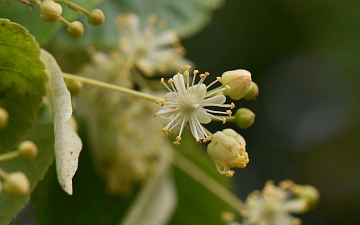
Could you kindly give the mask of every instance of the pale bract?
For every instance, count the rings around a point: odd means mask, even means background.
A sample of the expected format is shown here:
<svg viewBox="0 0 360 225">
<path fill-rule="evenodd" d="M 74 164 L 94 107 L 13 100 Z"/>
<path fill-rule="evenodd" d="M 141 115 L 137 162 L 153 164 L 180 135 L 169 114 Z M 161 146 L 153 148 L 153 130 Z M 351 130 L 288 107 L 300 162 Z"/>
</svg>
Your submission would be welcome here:
<svg viewBox="0 0 360 225">
<path fill-rule="evenodd" d="M 42 49 L 41 52 L 41 59 L 45 66 L 45 70 L 49 78 L 49 81 L 47 85 L 48 93 L 48 100 L 53 112 L 55 143 L 55 151 L 56 167 L 59 184 L 63 189 L 66 192 L 71 196 L 73 192 L 72 179 L 78 167 L 78 160 L 80 152 L 82 148 L 82 144 L 81 140 L 73 127 L 71 126 L 70 119 L 72 115 L 72 108 L 70 94 L 63 79 L 62 72 L 52 55 Z"/>
<path fill-rule="evenodd" d="M 231 109 L 235 107 L 233 103 L 229 104 L 225 104 L 226 98 L 222 93 L 227 87 L 215 89 L 212 91 L 208 91 L 208 88 L 218 81 L 218 79 L 206 86 L 203 82 L 210 73 L 199 74 L 200 80 L 196 85 L 195 83 L 196 77 L 199 71 L 195 70 L 193 73 L 193 77 L 191 80 L 189 73 L 190 66 L 185 66 L 184 75 L 179 72 L 168 80 L 168 86 L 162 77 L 161 83 L 165 85 L 169 92 L 164 96 L 164 100 L 157 100 L 156 102 L 165 108 L 154 114 L 155 116 L 159 115 L 163 118 L 169 120 L 169 123 L 162 129 L 165 134 L 169 134 L 174 129 L 178 129 L 179 131 L 174 144 L 180 144 L 181 136 L 186 124 L 188 124 L 192 134 L 198 143 L 202 140 L 205 142 L 211 140 L 211 134 L 201 125 L 210 123 L 212 119 L 226 122 L 226 118 L 216 115 L 232 115 L 230 110 L 219 111 L 207 109 L 206 107 L 218 107 Z"/>
</svg>

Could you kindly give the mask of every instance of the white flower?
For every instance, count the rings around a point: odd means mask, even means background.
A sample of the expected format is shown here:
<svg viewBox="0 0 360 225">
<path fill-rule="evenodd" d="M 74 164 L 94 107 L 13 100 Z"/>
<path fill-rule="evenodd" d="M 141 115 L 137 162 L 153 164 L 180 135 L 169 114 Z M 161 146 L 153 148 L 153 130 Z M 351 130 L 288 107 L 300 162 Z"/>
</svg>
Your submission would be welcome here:
<svg viewBox="0 0 360 225">
<path fill-rule="evenodd" d="M 116 21 L 119 33 L 119 46 L 121 53 L 133 59 L 134 64 L 147 76 L 151 77 L 156 72 L 164 73 L 173 71 L 183 65 L 190 64 L 190 61 L 184 58 L 185 50 L 181 44 L 176 33 L 172 30 L 166 30 L 158 32 L 158 27 L 155 26 L 157 19 L 155 14 L 149 15 L 148 24 L 142 29 L 139 16 L 131 13 L 120 15 Z M 161 26 L 161 19 L 158 25 Z"/>
<path fill-rule="evenodd" d="M 212 137 L 211 143 L 207 146 L 207 152 L 208 154 L 214 162 L 219 173 L 223 174 L 228 177 L 232 177 L 235 172 L 229 169 L 234 167 L 241 168 L 245 168 L 249 161 L 248 154 L 245 150 L 246 142 L 242 136 L 231 129 L 224 129 L 223 131 L 219 131 L 215 133 Z"/>
<path fill-rule="evenodd" d="M 262 192 L 256 191 L 250 194 L 246 201 L 246 210 L 242 213 L 245 218 L 245 224 L 252 225 L 296 225 L 301 223 L 300 219 L 293 217 L 290 213 L 301 213 L 305 212 L 308 208 L 307 200 L 296 198 L 292 198 L 293 194 L 290 189 L 276 186 L 271 182 L 267 182 Z"/>
<path fill-rule="evenodd" d="M 222 74 L 221 79 L 221 83 L 224 85 L 228 85 L 232 89 L 225 91 L 224 90 L 224 94 L 235 100 L 238 100 L 244 97 L 247 92 L 249 91 L 252 81 L 251 77 L 251 73 L 249 71 L 241 69 L 237 69 L 239 70 L 228 71 Z"/>
<path fill-rule="evenodd" d="M 154 116 L 160 115 L 163 118 L 169 118 L 170 122 L 162 129 L 164 133 L 169 134 L 173 128 L 179 128 L 179 133 L 174 144 L 179 144 L 182 132 L 186 124 L 189 124 L 192 133 L 198 143 L 202 140 L 205 142 L 211 139 L 210 133 L 200 124 L 205 124 L 210 123 L 213 118 L 221 121 L 226 122 L 225 118 L 212 115 L 215 114 L 220 114 L 231 115 L 231 110 L 221 111 L 217 111 L 204 108 L 207 107 L 222 107 L 231 109 L 235 107 L 234 103 L 229 104 L 225 104 L 226 98 L 221 92 L 230 87 L 219 88 L 212 91 L 208 91 L 208 88 L 218 81 L 219 78 L 207 86 L 203 83 L 205 79 L 210 73 L 199 74 L 200 80 L 196 85 L 195 83 L 196 75 L 200 72 L 196 70 L 193 73 L 194 75 L 192 80 L 190 80 L 189 71 L 190 66 L 185 66 L 184 75 L 179 72 L 171 78 L 170 78 L 168 82 L 170 86 L 166 85 L 163 78 L 161 79 L 161 83 L 163 83 L 170 92 L 165 95 L 163 100 L 156 101 L 166 108 L 155 113 Z"/>
</svg>

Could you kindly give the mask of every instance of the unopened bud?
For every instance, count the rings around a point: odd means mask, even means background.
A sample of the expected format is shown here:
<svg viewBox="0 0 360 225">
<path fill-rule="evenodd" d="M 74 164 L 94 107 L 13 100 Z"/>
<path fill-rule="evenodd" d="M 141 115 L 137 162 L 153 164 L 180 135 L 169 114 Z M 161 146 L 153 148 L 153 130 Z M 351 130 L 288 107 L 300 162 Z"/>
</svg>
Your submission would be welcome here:
<svg viewBox="0 0 360 225">
<path fill-rule="evenodd" d="M 65 81 L 67 88 L 72 96 L 74 96 L 81 92 L 81 91 L 83 88 L 83 83 L 79 81 L 71 80 L 65 80 Z"/>
<path fill-rule="evenodd" d="M 92 9 L 88 15 L 88 17 L 87 19 L 89 24 L 94 26 L 98 26 L 102 24 L 105 20 L 105 17 L 103 11 L 99 9 L 93 9 L 93 11 Z"/>
<path fill-rule="evenodd" d="M 9 121 L 9 115 L 7 111 L 8 110 L 3 109 L 5 108 L 0 107 L 0 130 L 6 127 Z"/>
<path fill-rule="evenodd" d="M 28 179 L 24 173 L 22 172 L 14 172 L 9 174 L 4 183 L 4 185 L 3 189 L 6 194 L 13 196 L 22 196 L 28 194 L 30 190 L 30 184 Z"/>
<path fill-rule="evenodd" d="M 259 89 L 257 84 L 254 82 L 252 82 L 250 86 L 250 87 L 249 91 L 245 94 L 244 99 L 247 100 L 255 100 L 257 97 L 259 93 Z"/>
<path fill-rule="evenodd" d="M 307 201 L 309 209 L 313 209 L 317 204 L 319 200 L 320 196 L 319 191 L 314 187 L 310 185 L 300 185 L 296 187 L 295 192 L 296 196 L 305 200 L 306 201 Z"/>
<path fill-rule="evenodd" d="M 35 143 L 31 141 L 24 141 L 20 143 L 18 147 L 19 155 L 23 158 L 29 160 L 35 159 L 38 154 L 38 149 Z"/>
<path fill-rule="evenodd" d="M 246 108 L 239 108 L 236 112 L 235 116 L 235 120 L 234 121 L 237 125 L 238 127 L 242 129 L 246 129 L 250 127 L 254 122 L 255 118 L 255 114 L 250 110 Z"/>
<path fill-rule="evenodd" d="M 218 172 L 225 175 L 225 176 L 232 177 L 235 172 L 229 169 L 234 167 L 241 168 L 245 168 L 249 161 L 248 155 L 245 149 L 246 143 L 242 136 L 231 129 L 224 129 L 223 131 L 219 131 L 214 134 L 213 135 L 210 143 L 207 147 L 207 153 L 211 158 L 214 162 L 217 168 Z"/>
<path fill-rule="evenodd" d="M 83 35 L 84 31 L 84 27 L 82 23 L 78 21 L 74 21 L 68 24 L 68 26 L 67 31 L 69 36 L 73 38 L 79 38 Z"/>
<path fill-rule="evenodd" d="M 59 21 L 62 13 L 62 9 L 61 5 L 57 3 L 52 0 L 44 0 L 40 5 L 40 15 L 41 19 L 45 22 L 55 22 Z"/>
<path fill-rule="evenodd" d="M 245 94 L 249 91 L 251 83 L 251 74 L 250 72 L 245 70 L 240 69 L 238 70 L 228 71 L 222 74 L 221 78 L 221 82 L 223 86 L 227 85 L 231 88 L 228 90 L 224 90 L 224 94 L 235 100 L 238 100 L 244 97 Z"/>
</svg>

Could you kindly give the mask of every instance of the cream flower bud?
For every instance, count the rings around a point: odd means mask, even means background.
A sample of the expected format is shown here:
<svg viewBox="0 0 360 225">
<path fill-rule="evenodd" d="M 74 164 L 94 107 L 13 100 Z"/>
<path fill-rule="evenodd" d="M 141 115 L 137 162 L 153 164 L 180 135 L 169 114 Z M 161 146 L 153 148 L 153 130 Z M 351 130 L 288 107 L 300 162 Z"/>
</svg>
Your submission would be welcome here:
<svg viewBox="0 0 360 225">
<path fill-rule="evenodd" d="M 1 107 L 0 108 L 0 130 L 4 128 L 5 128 L 9 121 L 9 115 L 8 111 Z"/>
<path fill-rule="evenodd" d="M 310 185 L 297 185 L 297 186 L 294 191 L 297 197 L 304 199 L 307 201 L 309 209 L 313 209 L 317 204 L 319 200 L 320 196 L 319 191 L 314 187 Z"/>
<path fill-rule="evenodd" d="M 248 164 L 249 160 L 247 152 L 245 151 L 245 147 L 246 143 L 243 137 L 231 129 L 224 129 L 223 131 L 219 131 L 214 134 L 211 139 L 211 143 L 207 146 L 207 153 L 211 158 L 214 162 L 216 166 L 219 173 L 226 175 L 224 176 L 232 177 L 235 172 L 229 169 L 235 167 L 240 168 L 244 168 Z"/>
<path fill-rule="evenodd" d="M 20 156 L 25 159 L 31 160 L 35 158 L 38 154 L 38 149 L 35 143 L 31 141 L 24 141 L 19 144 L 18 149 Z"/>
<path fill-rule="evenodd" d="M 245 70 L 240 69 L 238 70 L 228 71 L 222 74 L 221 78 L 221 82 L 223 86 L 228 86 L 231 88 L 228 90 L 224 90 L 224 94 L 235 100 L 238 100 L 244 97 L 247 92 L 249 91 L 252 80 L 251 79 L 251 74 L 250 72 Z"/>
<path fill-rule="evenodd" d="M 259 94 L 259 90 L 258 86 L 255 82 L 251 82 L 251 83 L 249 91 L 245 94 L 244 99 L 247 100 L 255 100 Z"/>
<path fill-rule="evenodd" d="M 52 0 L 44 0 L 40 5 L 40 9 L 41 13 L 40 14 L 41 19 L 45 22 L 55 22 L 59 21 L 62 13 L 62 8 L 60 4 L 56 3 Z"/>
<path fill-rule="evenodd" d="M 22 172 L 14 172 L 9 174 L 4 183 L 4 187 L 3 188 L 4 192 L 12 196 L 22 196 L 28 194 L 30 190 L 30 184 L 28 179 L 24 173 Z"/>
<path fill-rule="evenodd" d="M 250 127 L 254 122 L 255 118 L 255 114 L 250 110 L 246 108 L 239 108 L 236 112 L 235 116 L 235 120 L 234 121 L 237 125 L 238 127 L 242 129 L 246 129 Z"/>
<path fill-rule="evenodd" d="M 84 27 L 82 23 L 78 21 L 74 21 L 70 23 L 69 24 L 67 30 L 69 36 L 73 38 L 79 38 L 83 35 L 84 31 Z"/>
<path fill-rule="evenodd" d="M 105 20 L 105 17 L 103 11 L 99 9 L 93 9 L 93 11 L 92 9 L 88 15 L 88 17 L 87 19 L 89 24 L 94 26 L 98 26 L 102 24 Z"/>
</svg>

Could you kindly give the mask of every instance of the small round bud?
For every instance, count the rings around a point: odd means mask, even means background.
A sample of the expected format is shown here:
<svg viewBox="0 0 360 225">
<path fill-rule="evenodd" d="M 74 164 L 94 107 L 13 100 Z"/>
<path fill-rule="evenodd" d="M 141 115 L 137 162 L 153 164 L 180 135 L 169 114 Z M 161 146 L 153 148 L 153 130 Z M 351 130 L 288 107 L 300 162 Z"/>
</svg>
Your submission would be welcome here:
<svg viewBox="0 0 360 225">
<path fill-rule="evenodd" d="M 83 83 L 79 81 L 69 80 L 65 80 L 65 81 L 67 88 L 69 91 L 72 97 L 73 96 L 74 96 L 81 92 L 81 91 L 83 88 Z"/>
<path fill-rule="evenodd" d="M 235 116 L 235 120 L 234 121 L 237 125 L 238 127 L 242 129 L 246 129 L 250 127 L 254 122 L 255 118 L 255 114 L 250 110 L 246 108 L 239 108 L 236 112 Z"/>
<path fill-rule="evenodd" d="M 105 20 L 105 17 L 103 11 L 99 9 L 93 9 L 93 11 L 92 9 L 88 15 L 88 17 L 87 19 L 89 24 L 94 26 L 98 26 L 102 24 Z"/>
<path fill-rule="evenodd" d="M 40 5 L 40 15 L 41 19 L 45 22 L 55 22 L 59 21 L 62 14 L 62 9 L 61 5 L 57 3 L 52 0 L 44 0 Z"/>
<path fill-rule="evenodd" d="M 313 209 L 317 204 L 319 200 L 320 196 L 319 191 L 314 187 L 310 185 L 298 185 L 295 189 L 295 193 L 297 197 L 301 198 L 307 201 L 309 209 Z"/>
<path fill-rule="evenodd" d="M 4 110 L 6 109 L 0 107 L 0 130 L 6 127 L 9 121 L 9 115 L 7 111 L 8 110 Z"/>
<path fill-rule="evenodd" d="M 222 74 L 221 78 L 221 82 L 223 86 L 228 86 L 231 88 L 228 90 L 224 90 L 224 94 L 235 100 L 238 100 L 244 97 L 245 94 L 249 91 L 251 83 L 251 74 L 250 72 L 245 70 L 240 69 L 238 70 L 228 71 Z"/>
<path fill-rule="evenodd" d="M 24 173 L 22 172 L 12 172 L 14 173 L 10 173 L 4 182 L 4 186 L 3 188 L 4 192 L 12 196 L 22 196 L 28 194 L 30 190 L 30 184 L 28 179 Z"/>
<path fill-rule="evenodd" d="M 19 155 L 23 158 L 29 160 L 35 159 L 38 154 L 38 149 L 35 143 L 31 141 L 24 141 L 20 143 L 18 147 Z"/>
<path fill-rule="evenodd" d="M 257 84 L 254 82 L 252 82 L 250 86 L 250 87 L 249 91 L 245 94 L 244 99 L 247 100 L 255 100 L 257 97 L 259 93 L 259 89 Z"/>
<path fill-rule="evenodd" d="M 83 35 L 84 31 L 84 27 L 82 23 L 78 21 L 74 21 L 70 23 L 69 24 L 67 30 L 69 36 L 73 38 L 79 38 Z"/>
<path fill-rule="evenodd" d="M 225 175 L 225 176 L 232 177 L 235 172 L 229 169 L 234 167 L 241 168 L 245 168 L 249 161 L 248 155 L 245 149 L 246 143 L 242 136 L 231 129 L 224 129 L 223 131 L 219 131 L 214 134 L 213 135 L 210 143 L 207 147 L 207 153 L 211 158 L 214 162 L 217 168 L 218 172 Z"/>
</svg>

